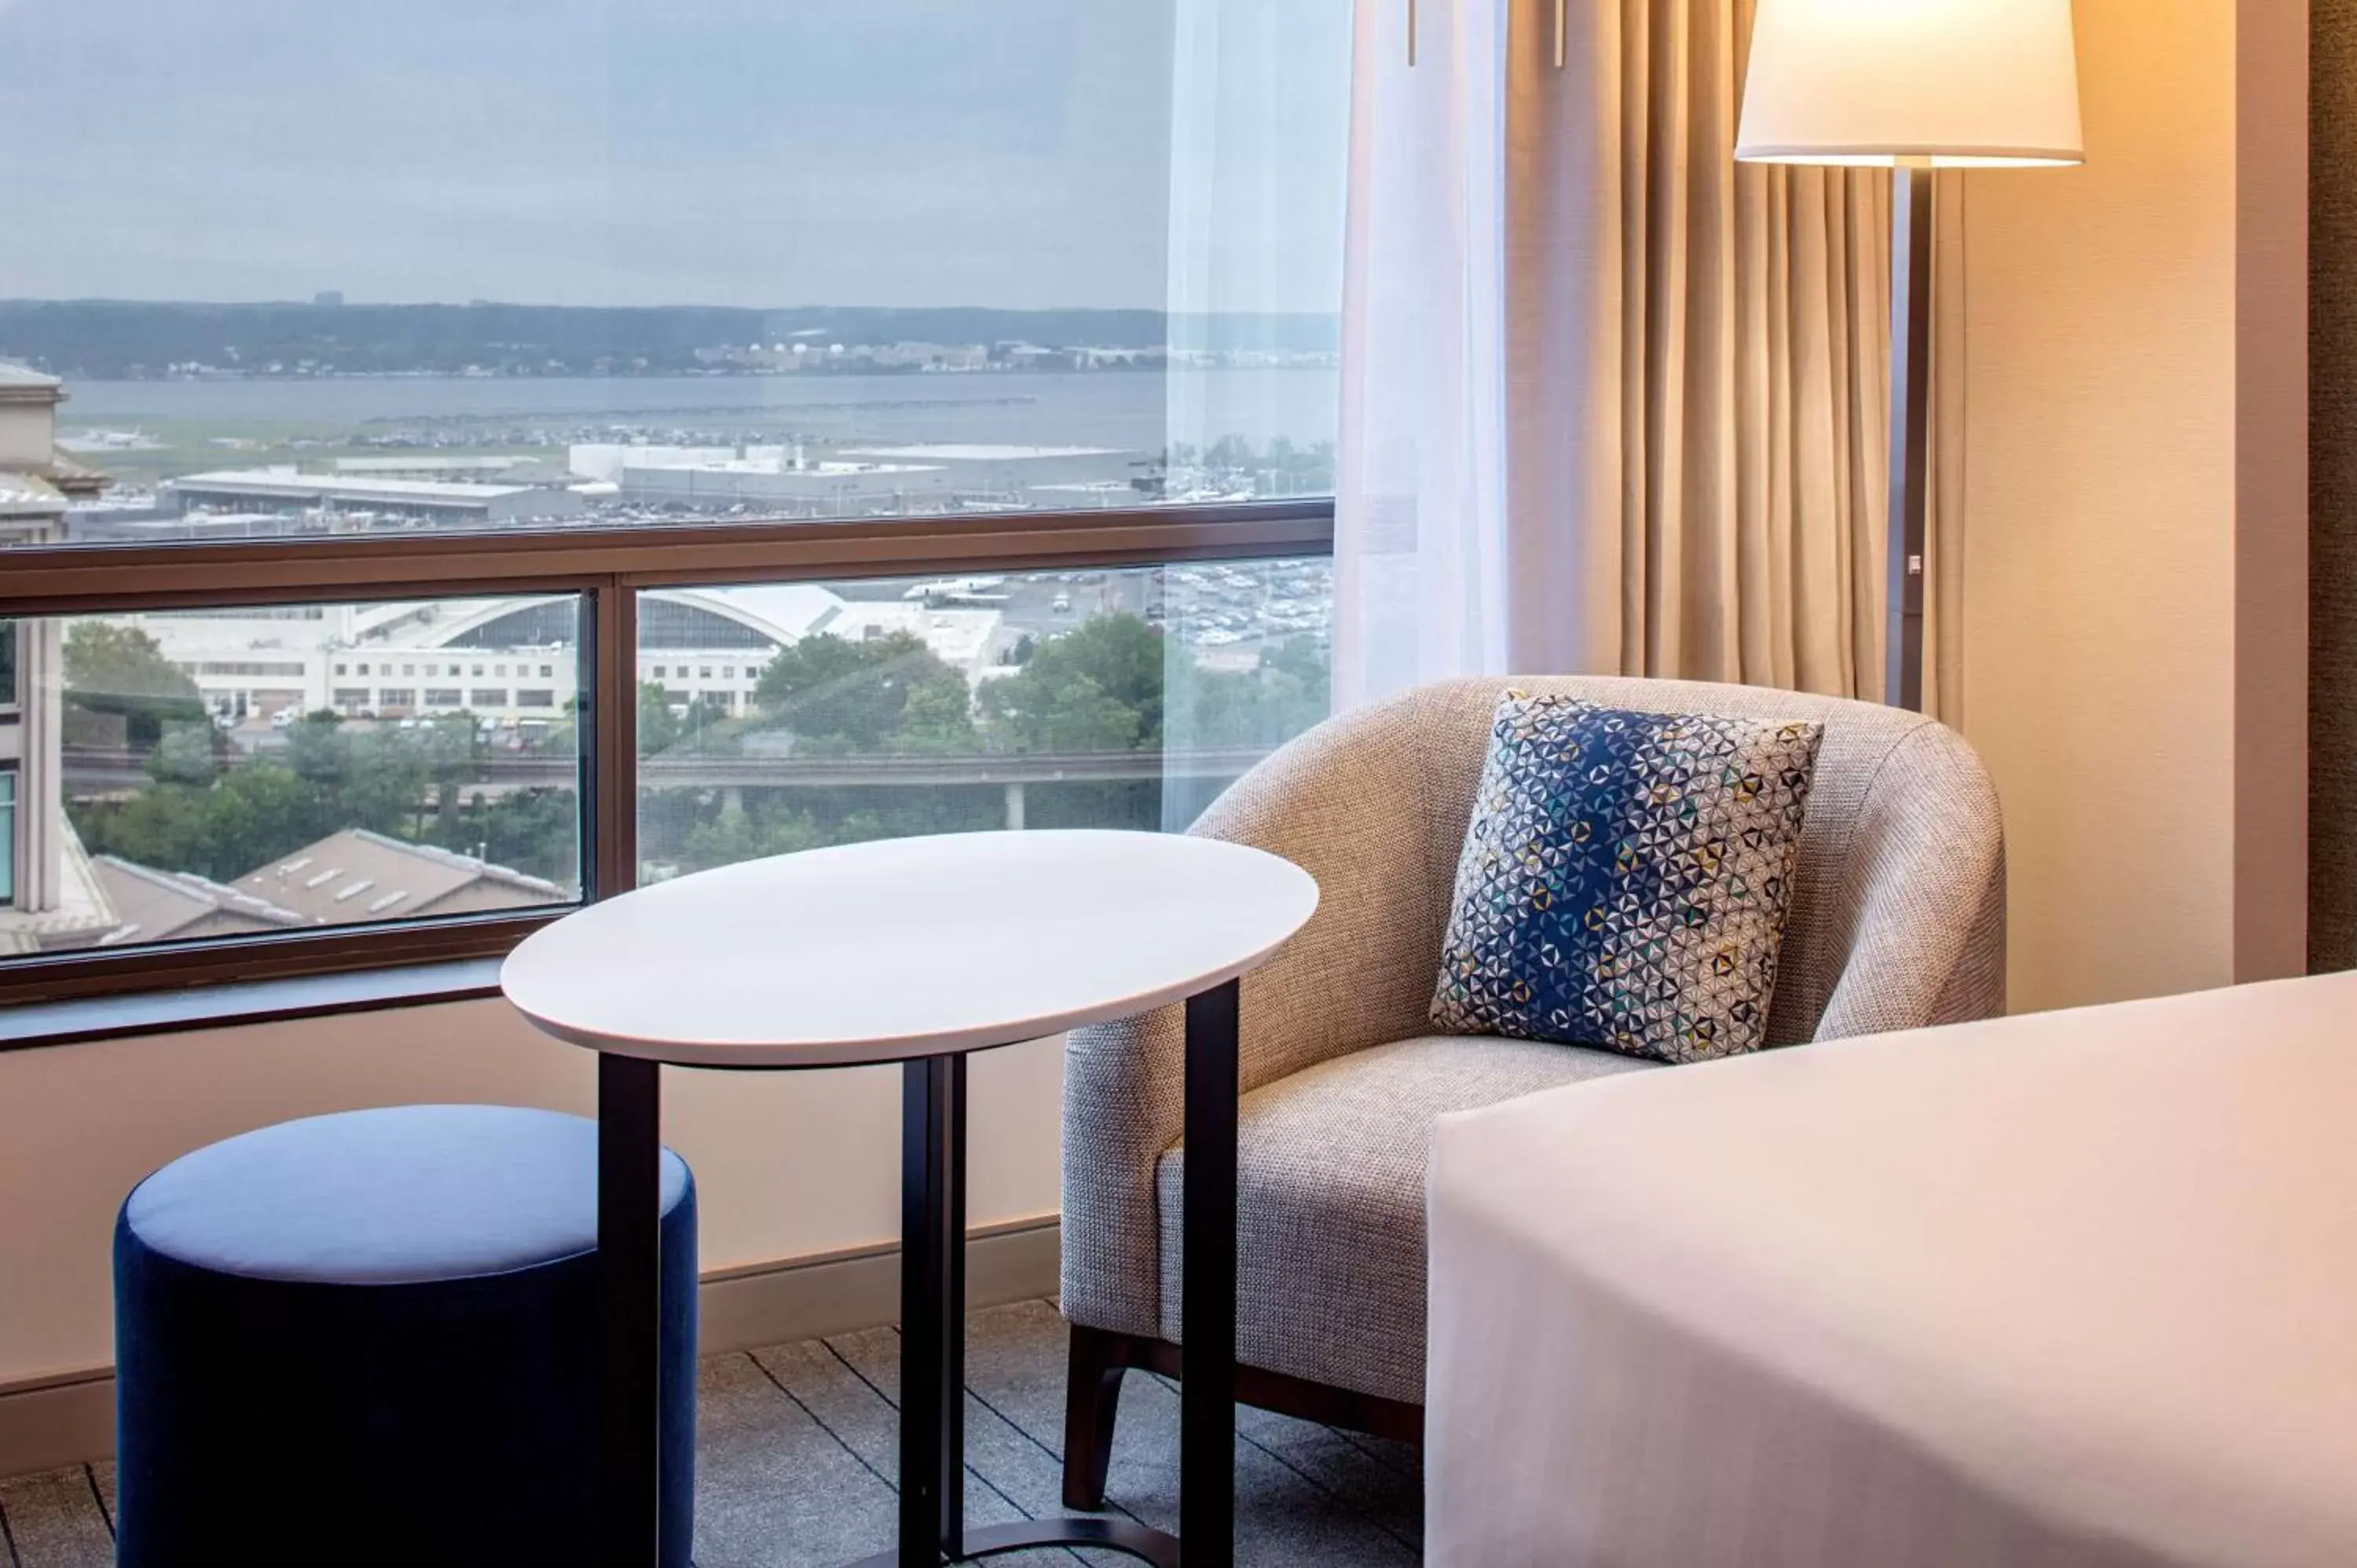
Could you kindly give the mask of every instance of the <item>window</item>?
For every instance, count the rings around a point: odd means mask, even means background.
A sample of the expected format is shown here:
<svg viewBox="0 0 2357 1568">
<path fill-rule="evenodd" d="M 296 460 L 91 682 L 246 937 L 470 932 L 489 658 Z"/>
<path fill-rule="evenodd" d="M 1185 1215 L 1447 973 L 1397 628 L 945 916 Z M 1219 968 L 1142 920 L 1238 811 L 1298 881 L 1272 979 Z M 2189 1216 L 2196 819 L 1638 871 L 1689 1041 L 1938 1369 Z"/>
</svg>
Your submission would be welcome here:
<svg viewBox="0 0 2357 1568">
<path fill-rule="evenodd" d="M 331 687 L 325 704 L 286 703 L 266 721 L 225 722 L 253 712 L 213 650 L 267 636 L 285 653 L 306 640 L 357 634 L 391 643 L 430 642 L 464 625 L 495 637 L 504 618 L 541 607 L 539 597 L 339 606 L 317 621 L 253 620 L 216 614 L 122 613 L 29 621 L 59 655 L 27 696 L 43 706 L 58 736 L 54 752 L 17 758 L 5 806 L 13 814 L 25 768 L 55 767 L 53 815 L 28 822 L 22 839 L 39 863 L 12 883 L 38 896 L 42 945 L 54 954 L 113 952 L 227 937 L 277 938 L 382 917 L 339 888 L 370 878 L 418 892 L 399 912 L 404 920 L 544 908 L 576 900 L 582 884 L 577 772 L 569 736 L 528 763 L 512 760 L 467 719 L 411 719 L 415 689 Z M 480 852 L 492 865 L 470 871 L 451 857 Z M 51 788 L 22 793 L 27 807 Z"/>
<path fill-rule="evenodd" d="M 563 0 L 411 0 L 296 28 L 280 7 L 164 0 L 0 4 L 0 59 L 44 62 L 11 78 L 0 189 L 38 193 L 44 220 L 13 235 L 0 283 L 0 354 L 65 380 L 55 435 L 113 488 L 0 571 L 0 609 L 24 618 L 21 683 L 60 718 L 60 808 L 28 782 L 24 853 L 105 868 L 113 920 L 40 952 L 0 929 L 0 1002 L 496 952 L 565 903 L 768 845 L 1016 821 L 1179 825 L 1239 767 L 1317 709 L 1333 478 L 1350 7 L 1201 0 L 744 7 L 698 0 L 611 0 L 587 29 Z M 486 857 L 519 880 L 441 902 L 351 845 L 396 855 Z M 1160 676 L 1109 694 L 1091 660 L 1125 648 Z M 260 59 L 304 91 L 217 102 Z M 850 684 L 830 695 L 809 685 L 811 660 L 850 655 Z M 490 93 L 453 61 L 499 61 Z M 168 190 L 220 193 L 166 212 Z"/>
<path fill-rule="evenodd" d="M 0 621 L 0 711 L 14 711 L 19 706 L 17 628 L 14 621 Z"/>
<path fill-rule="evenodd" d="M 181 666 L 191 675 L 210 676 L 301 678 L 307 674 L 309 669 L 302 662 L 233 660 L 189 660 Z"/>
<path fill-rule="evenodd" d="M 654 612 L 667 596 L 753 627 L 780 650 L 741 709 L 729 693 L 640 704 L 640 878 L 655 881 L 747 858 L 861 839 L 936 832 L 1052 826 L 1179 830 L 1263 756 L 1325 715 L 1329 704 L 1331 570 L 1324 558 L 1022 575 L 1006 579 L 986 602 L 937 608 L 906 596 L 907 584 L 836 583 L 784 595 L 772 588 L 724 587 L 640 596 L 642 639 L 679 618 Z"/>
</svg>

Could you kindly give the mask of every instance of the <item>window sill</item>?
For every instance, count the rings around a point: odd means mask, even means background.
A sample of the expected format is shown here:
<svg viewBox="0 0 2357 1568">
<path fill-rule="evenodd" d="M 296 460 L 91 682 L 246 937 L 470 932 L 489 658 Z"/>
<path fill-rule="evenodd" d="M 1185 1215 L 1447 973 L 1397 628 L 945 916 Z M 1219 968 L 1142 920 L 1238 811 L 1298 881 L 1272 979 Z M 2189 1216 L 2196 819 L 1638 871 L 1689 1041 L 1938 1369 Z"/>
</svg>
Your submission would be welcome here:
<svg viewBox="0 0 2357 1568">
<path fill-rule="evenodd" d="M 31 1003 L 0 1009 L 0 1052 L 143 1036 L 292 1021 L 350 1013 L 498 996 L 500 959 L 487 957 L 420 963 L 400 967 L 190 986 L 170 990 Z"/>
</svg>

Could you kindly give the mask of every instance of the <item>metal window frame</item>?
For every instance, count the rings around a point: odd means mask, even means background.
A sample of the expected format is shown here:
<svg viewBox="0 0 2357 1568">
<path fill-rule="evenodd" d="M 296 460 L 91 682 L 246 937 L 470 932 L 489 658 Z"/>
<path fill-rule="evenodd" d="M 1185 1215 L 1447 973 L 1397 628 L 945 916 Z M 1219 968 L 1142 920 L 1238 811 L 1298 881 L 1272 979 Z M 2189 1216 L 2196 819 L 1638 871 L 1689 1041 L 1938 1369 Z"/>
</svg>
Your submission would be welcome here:
<svg viewBox="0 0 2357 1568">
<path fill-rule="evenodd" d="M 27 807 L 24 798 L 21 760 L 14 757 L 0 761 L 0 782 L 5 785 L 5 798 L 0 798 L 0 909 L 16 908 L 22 868 L 18 861 L 21 841 L 20 818 Z"/>
<path fill-rule="evenodd" d="M 1193 561 L 1316 557 L 1332 553 L 1335 503 L 1322 499 L 834 521 L 744 522 L 596 528 L 522 526 L 493 532 L 124 546 L 52 546 L 0 554 L 0 619 L 236 606 L 510 595 L 578 595 L 582 607 L 579 728 L 585 895 L 595 900 L 633 886 L 637 869 L 636 601 L 642 589 L 1078 568 L 1115 569 Z M 564 908 L 254 935 L 101 952 L 68 952 L 0 961 L 0 1008 L 70 1004 L 121 995 L 221 987 L 222 1006 L 191 1005 L 180 1028 L 235 1021 L 248 1012 L 225 994 L 241 987 L 438 965 L 458 970 L 501 954 L 567 909 Z M 453 995 L 480 995 L 479 963 Z M 414 985 L 398 988 L 402 1003 L 420 1001 Z M 369 1003 L 346 986 L 352 1007 Z"/>
</svg>

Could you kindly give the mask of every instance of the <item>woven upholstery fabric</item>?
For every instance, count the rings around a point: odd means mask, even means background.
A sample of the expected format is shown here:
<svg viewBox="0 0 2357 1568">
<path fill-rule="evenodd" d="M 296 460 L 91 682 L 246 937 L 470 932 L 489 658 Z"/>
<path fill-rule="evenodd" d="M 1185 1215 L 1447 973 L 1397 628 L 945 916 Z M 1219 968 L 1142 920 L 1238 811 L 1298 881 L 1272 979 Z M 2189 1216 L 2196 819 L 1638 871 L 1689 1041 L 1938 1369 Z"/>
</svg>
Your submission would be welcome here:
<svg viewBox="0 0 2357 1568">
<path fill-rule="evenodd" d="M 1663 1062 L 1688 1063 L 1751 1051 L 1762 1046 L 1801 829 L 1822 729 L 1810 723 L 1769 724 L 1721 715 L 1642 714 L 1515 691 L 1501 698 L 1458 867 L 1431 1016 L 1438 1029 L 1584 1044 Z"/>
<path fill-rule="evenodd" d="M 1501 1037 L 1441 1036 L 1392 1043 L 1324 1063 L 1254 1090 L 1240 1105 L 1238 1359 L 1246 1364 L 1414 1403 L 1423 1399 L 1425 1354 L 1426 1165 L 1433 1122 L 1441 1112 L 1474 1109 L 1587 1079 L 1646 1069 L 1655 1065 L 1609 1051 Z M 1182 1284 L 1180 1231 L 1174 1222 L 1160 1235 L 1161 1337 L 1178 1343 Z M 1184 1168 L 1183 1144 L 1158 1162 L 1158 1200 L 1163 1213 L 1178 1214 Z"/>
<path fill-rule="evenodd" d="M 2004 850 L 1997 799 L 1977 757 L 1960 736 L 1921 714 L 1760 688 L 1597 677 L 1450 681 L 1330 719 L 1269 757 L 1214 803 L 1192 831 L 1285 854 L 1318 878 L 1321 905 L 1305 930 L 1242 983 L 1240 1079 L 1247 1095 L 1318 1065 L 1431 1034 L 1428 1014 L 1458 865 L 1498 699 L 1509 686 L 1645 712 L 1715 714 L 1824 726 L 1766 1039 L 1772 1046 L 1993 1016 L 2004 1010 Z M 1162 1245 L 1180 1226 L 1177 1189 L 1161 1197 L 1157 1172 L 1181 1139 L 1184 1018 L 1177 1007 L 1071 1036 L 1065 1072 L 1062 1308 L 1076 1324 L 1166 1338 Z M 1333 1337 L 1323 1300 L 1296 1290 L 1290 1274 L 1244 1280 L 1254 1365 Z M 1371 1343 L 1378 1312 L 1408 1334 L 1405 1303 L 1423 1301 L 1420 1254 L 1413 1276 L 1380 1283 L 1370 1267 L 1356 1277 L 1356 1338 Z M 1369 1392 L 1398 1382 L 1345 1343 L 1329 1347 L 1328 1383 Z M 1357 1150 L 1322 1145 L 1304 1155 L 1337 1168 Z M 1258 1227 L 1250 1186 L 1240 1199 L 1246 1227 Z M 1403 1156 L 1421 1174 L 1422 1133 Z M 1419 1125 L 1448 1107 L 1417 1109 Z"/>
</svg>

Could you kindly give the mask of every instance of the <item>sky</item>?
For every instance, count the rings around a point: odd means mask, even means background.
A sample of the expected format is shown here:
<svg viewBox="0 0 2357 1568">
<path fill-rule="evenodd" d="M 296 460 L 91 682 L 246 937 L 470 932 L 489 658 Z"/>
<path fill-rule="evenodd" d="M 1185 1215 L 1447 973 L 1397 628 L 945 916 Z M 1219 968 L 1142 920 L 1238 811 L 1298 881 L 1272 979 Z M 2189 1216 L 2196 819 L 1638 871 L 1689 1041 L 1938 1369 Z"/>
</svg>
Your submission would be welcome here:
<svg viewBox="0 0 2357 1568">
<path fill-rule="evenodd" d="M 0 298 L 299 299 L 339 289 L 354 302 L 497 300 L 549 305 L 985 306 L 1011 308 L 1132 307 L 1332 312 L 1339 305 L 1348 99 L 1350 0 L 0 0 Z"/>
</svg>

